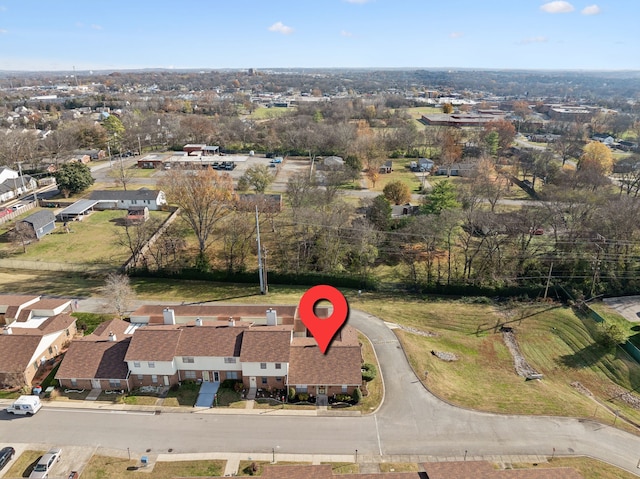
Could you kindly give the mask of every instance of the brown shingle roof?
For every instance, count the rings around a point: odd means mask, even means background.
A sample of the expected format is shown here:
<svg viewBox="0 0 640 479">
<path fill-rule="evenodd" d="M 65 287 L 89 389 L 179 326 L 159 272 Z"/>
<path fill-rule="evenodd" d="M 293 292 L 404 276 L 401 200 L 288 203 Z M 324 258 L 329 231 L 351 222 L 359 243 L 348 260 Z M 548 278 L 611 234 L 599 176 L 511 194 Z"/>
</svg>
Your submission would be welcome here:
<svg viewBox="0 0 640 479">
<path fill-rule="evenodd" d="M 202 325 L 204 326 L 190 326 L 181 328 L 182 331 L 176 352 L 177 356 L 203 356 L 226 357 L 238 357 L 240 353 L 243 331 L 247 330 L 243 327 L 213 326 Z"/>
<path fill-rule="evenodd" d="M 85 337 L 85 339 L 96 340 L 99 338 L 106 339 L 108 338 L 110 333 L 112 332 L 116 335 L 116 339 L 124 339 L 125 335 L 125 331 L 132 325 L 125 321 L 118 319 L 113 319 L 104 322 L 97 326 L 91 335 Z"/>
<path fill-rule="evenodd" d="M 0 305 L 15 306 L 19 306 L 32 301 L 39 298 L 39 296 L 27 295 L 10 295 L 0 294 Z"/>
<path fill-rule="evenodd" d="M 76 322 L 76 318 L 71 316 L 66 313 L 63 313 L 53 316 L 52 316 L 45 321 L 38 327 L 44 334 L 48 334 L 60 331 L 68 328 Z"/>
<path fill-rule="evenodd" d="M 120 341 L 99 340 L 95 341 L 81 340 L 73 341 L 70 345 L 68 350 L 55 377 L 57 379 L 89 379 L 93 378 L 100 379 L 126 379 L 128 375 L 128 368 L 124 359 L 132 337 L 128 337 Z"/>
<path fill-rule="evenodd" d="M 288 362 L 290 357 L 291 329 L 278 329 L 267 327 L 255 327 L 245 331 L 242 343 L 242 350 L 240 356 L 241 362 Z"/>
<path fill-rule="evenodd" d="M 333 474 L 331 465 L 325 464 L 321 465 L 266 465 L 263 470 L 262 479 L 361 479 L 418 479 L 426 476 L 416 472 L 398 473 L 360 474 Z"/>
<path fill-rule="evenodd" d="M 315 344 L 302 346 L 294 345 L 290 348 L 288 382 L 292 384 L 349 385 L 360 385 L 362 381 L 361 372 L 361 352 L 359 346 L 346 346 L 338 347 L 333 343 L 325 354 L 321 354 L 319 347 Z M 298 338 L 293 338 L 295 343 Z"/>
<path fill-rule="evenodd" d="M 440 462 L 424 463 L 423 466 L 428 475 L 429 479 L 448 479 L 452 478 L 461 479 L 583 479 L 583 476 L 574 469 L 565 467 L 561 468 L 509 469 L 511 470 L 498 470 L 494 468 L 486 461 L 465 461 L 463 462 Z"/>
<path fill-rule="evenodd" d="M 134 333 L 129 348 L 125 357 L 125 361 L 172 361 L 175 355 L 181 333 L 181 329 L 171 328 L 155 328 L 145 327 L 139 329 Z"/>
<path fill-rule="evenodd" d="M 151 305 L 143 305 L 134 311 L 130 316 L 150 316 L 156 318 L 162 318 L 164 308 L 173 308 L 176 318 L 183 317 L 210 319 L 227 318 L 231 316 L 242 318 L 266 318 L 266 311 L 270 306 L 260 305 L 177 305 L 173 306 Z M 293 318 L 298 306 L 282 305 L 271 307 L 277 311 L 278 318 Z"/>
<path fill-rule="evenodd" d="M 30 335 L 0 334 L 0 350 L 3 354 L 0 354 L 0 372 L 23 372 L 29 364 L 42 338 L 40 335 Z"/>
<path fill-rule="evenodd" d="M 70 305 L 71 300 L 67 299 L 53 298 L 43 298 L 38 301 L 28 306 L 28 309 L 36 310 L 52 310 L 59 307 L 66 305 Z"/>
</svg>

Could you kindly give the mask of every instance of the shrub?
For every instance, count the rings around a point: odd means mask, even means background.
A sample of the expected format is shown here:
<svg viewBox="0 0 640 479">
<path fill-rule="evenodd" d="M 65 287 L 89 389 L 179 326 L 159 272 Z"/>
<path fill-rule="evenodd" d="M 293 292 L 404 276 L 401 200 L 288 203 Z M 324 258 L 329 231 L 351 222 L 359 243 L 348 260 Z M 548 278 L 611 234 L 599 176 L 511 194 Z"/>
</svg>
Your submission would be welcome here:
<svg viewBox="0 0 640 479">
<path fill-rule="evenodd" d="M 348 402 L 352 400 L 352 398 L 350 395 L 346 394 L 336 394 L 336 400 L 340 402 Z"/>
<path fill-rule="evenodd" d="M 361 401 L 362 397 L 362 393 L 360 389 L 361 388 L 356 388 L 353 392 L 352 397 L 353 401 L 357 404 Z"/>
<path fill-rule="evenodd" d="M 296 397 L 296 391 L 294 387 L 290 387 L 288 390 L 288 397 L 290 401 L 293 401 Z"/>
<path fill-rule="evenodd" d="M 309 394 L 307 393 L 298 393 L 298 395 L 297 396 L 299 401 L 308 401 L 309 399 Z"/>
<path fill-rule="evenodd" d="M 377 370 L 376 366 L 370 363 L 365 363 L 362 367 L 362 378 L 363 380 L 368 382 L 374 379 L 377 375 Z"/>
</svg>

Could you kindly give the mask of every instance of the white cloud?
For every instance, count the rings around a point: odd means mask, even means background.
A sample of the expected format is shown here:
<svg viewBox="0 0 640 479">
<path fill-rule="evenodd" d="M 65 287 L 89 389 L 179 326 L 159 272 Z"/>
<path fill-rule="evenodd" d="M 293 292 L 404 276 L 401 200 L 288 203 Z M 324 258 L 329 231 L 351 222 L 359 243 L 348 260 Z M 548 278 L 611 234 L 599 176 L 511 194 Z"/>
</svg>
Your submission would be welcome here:
<svg viewBox="0 0 640 479">
<path fill-rule="evenodd" d="M 281 22 L 276 22 L 268 28 L 269 31 L 276 32 L 286 35 L 293 33 L 294 29 L 290 27 L 285 25 Z"/>
<path fill-rule="evenodd" d="M 596 15 L 601 13 L 601 10 L 599 6 L 594 4 L 586 7 L 580 12 L 584 15 Z"/>
<path fill-rule="evenodd" d="M 562 0 L 556 0 L 543 4 L 540 9 L 548 13 L 553 13 L 551 14 L 560 13 L 568 13 L 574 11 L 574 7 L 569 2 Z"/>
<path fill-rule="evenodd" d="M 529 37 L 522 40 L 518 43 L 523 45 L 535 43 L 544 43 L 548 42 L 548 38 L 543 36 L 538 36 L 534 37 Z"/>
<path fill-rule="evenodd" d="M 7 34 L 8 32 L 8 30 L 4 29 L 0 29 L 0 34 Z"/>
<path fill-rule="evenodd" d="M 449 35 L 450 38 L 455 39 L 460 38 L 464 35 L 463 34 L 462 32 L 451 32 Z"/>
<path fill-rule="evenodd" d="M 101 30 L 103 29 L 102 26 L 96 24 L 92 24 L 91 27 L 92 29 L 97 30 Z"/>
<path fill-rule="evenodd" d="M 351 32 L 344 30 L 343 29 L 340 33 L 341 36 L 346 37 L 353 37 L 353 34 Z"/>
<path fill-rule="evenodd" d="M 7 7 L 3 5 L 0 5 L 0 12 L 8 10 L 7 9 Z"/>
</svg>

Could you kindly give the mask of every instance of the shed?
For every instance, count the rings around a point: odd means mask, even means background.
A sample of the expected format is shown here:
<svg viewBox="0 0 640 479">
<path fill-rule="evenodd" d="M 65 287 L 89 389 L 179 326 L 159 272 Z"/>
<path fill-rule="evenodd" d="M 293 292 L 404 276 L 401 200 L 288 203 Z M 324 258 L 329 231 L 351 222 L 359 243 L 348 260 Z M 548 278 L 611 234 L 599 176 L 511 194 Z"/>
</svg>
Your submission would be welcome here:
<svg viewBox="0 0 640 479">
<path fill-rule="evenodd" d="M 38 240 L 55 229 L 55 217 L 52 211 L 46 210 L 42 210 L 30 215 L 20 222 L 28 225 L 33 231 Z"/>
<path fill-rule="evenodd" d="M 127 211 L 126 222 L 130 224 L 138 223 L 142 223 L 146 222 L 149 218 L 149 208 L 145 206 L 129 206 Z"/>
</svg>

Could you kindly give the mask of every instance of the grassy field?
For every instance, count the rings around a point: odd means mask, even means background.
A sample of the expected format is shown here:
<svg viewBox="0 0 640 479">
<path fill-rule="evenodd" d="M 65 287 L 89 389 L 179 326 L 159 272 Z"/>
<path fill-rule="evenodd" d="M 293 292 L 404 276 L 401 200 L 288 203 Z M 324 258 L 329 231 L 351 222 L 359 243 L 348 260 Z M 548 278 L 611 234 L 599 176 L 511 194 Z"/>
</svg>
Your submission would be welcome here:
<svg viewBox="0 0 640 479">
<path fill-rule="evenodd" d="M 255 111 L 246 117 L 253 120 L 265 120 L 275 118 L 286 115 L 295 110 L 295 108 L 278 107 L 274 107 L 268 108 L 262 107 L 255 110 Z"/>
<path fill-rule="evenodd" d="M 607 408 L 616 409 L 636 421 L 640 420 L 640 413 L 614 396 L 637 386 L 640 380 L 640 367 L 620 349 L 606 350 L 596 346 L 590 331 L 594 328 L 593 320 L 578 318 L 571 309 L 557 305 L 538 303 L 510 307 L 446 301 L 406 301 L 389 299 L 385 301 L 353 299 L 351 307 L 362 309 L 389 321 L 434 334 L 428 337 L 401 330 L 397 333 L 407 353 L 412 366 L 435 394 L 453 403 L 475 409 L 506 413 L 543 414 L 588 417 L 596 416 L 605 422 L 613 422 L 615 415 Z M 502 323 L 514 327 L 522 353 L 529 363 L 545 377 L 540 381 L 526 381 L 515 373 L 512 357 L 502 339 L 499 329 Z M 602 407 L 570 385 L 577 382 L 589 389 L 601 402 Z M 459 357 L 457 361 L 445 362 L 430 354 L 432 350 L 452 353 Z"/>
<path fill-rule="evenodd" d="M 183 461 L 169 462 L 156 462 L 151 473 L 143 470 L 137 472 L 134 468 L 140 465 L 138 461 L 125 458 L 118 458 L 102 456 L 93 456 L 82 473 L 82 477 L 97 479 L 138 479 L 152 477 L 156 479 L 170 479 L 177 477 L 222 476 L 224 472 L 225 461 L 217 460 Z"/>
<path fill-rule="evenodd" d="M 513 464 L 513 467 L 517 469 L 540 468 L 548 468 L 571 467 L 575 469 L 586 479 L 630 479 L 637 478 L 637 476 L 609 464 L 585 457 L 556 457 L 548 463 L 527 464 L 521 463 Z"/>
</svg>

